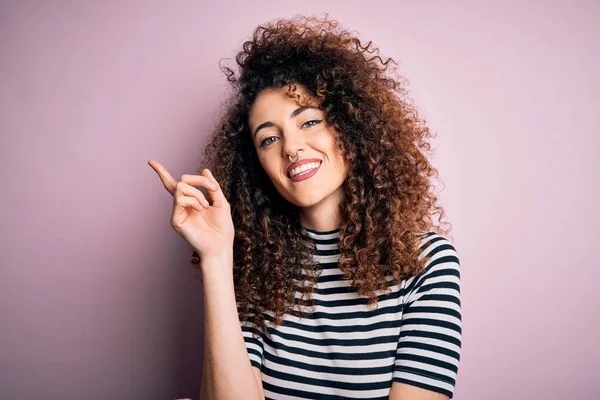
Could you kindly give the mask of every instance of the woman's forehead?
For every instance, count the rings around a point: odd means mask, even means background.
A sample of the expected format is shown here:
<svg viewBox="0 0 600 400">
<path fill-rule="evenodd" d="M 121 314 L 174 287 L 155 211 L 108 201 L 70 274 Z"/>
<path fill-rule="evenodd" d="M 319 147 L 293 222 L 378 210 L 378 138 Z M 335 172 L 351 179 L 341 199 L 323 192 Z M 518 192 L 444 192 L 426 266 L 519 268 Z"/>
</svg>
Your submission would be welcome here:
<svg viewBox="0 0 600 400">
<path fill-rule="evenodd" d="M 249 116 L 249 120 L 254 116 L 264 114 L 274 110 L 274 107 L 285 109 L 294 109 L 301 106 L 317 108 L 318 104 L 315 98 L 303 88 L 297 86 L 294 93 L 299 95 L 301 97 L 292 97 L 288 96 L 288 88 L 268 88 L 263 90 L 255 99 L 250 109 Z"/>
</svg>

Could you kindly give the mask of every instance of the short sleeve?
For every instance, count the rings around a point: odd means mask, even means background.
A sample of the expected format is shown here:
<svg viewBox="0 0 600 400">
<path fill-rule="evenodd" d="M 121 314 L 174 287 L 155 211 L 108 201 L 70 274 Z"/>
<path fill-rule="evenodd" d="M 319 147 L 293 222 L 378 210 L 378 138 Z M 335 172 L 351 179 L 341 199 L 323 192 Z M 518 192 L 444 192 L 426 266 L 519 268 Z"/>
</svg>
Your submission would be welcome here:
<svg viewBox="0 0 600 400">
<path fill-rule="evenodd" d="M 454 246 L 444 237 L 431 231 L 421 242 L 422 252 L 420 258 L 426 255 L 431 257 L 423 271 L 407 280 L 405 286 L 403 315 L 392 380 L 416 386 L 453 397 L 460 357 L 462 330 L 459 259 Z"/>
<path fill-rule="evenodd" d="M 242 333 L 248 354 L 250 361 L 252 366 L 256 367 L 262 371 L 262 363 L 264 348 L 264 342 L 262 336 L 256 325 L 248 321 L 241 321 L 241 327 Z M 254 332 L 258 332 L 259 336 L 253 335 Z"/>
</svg>

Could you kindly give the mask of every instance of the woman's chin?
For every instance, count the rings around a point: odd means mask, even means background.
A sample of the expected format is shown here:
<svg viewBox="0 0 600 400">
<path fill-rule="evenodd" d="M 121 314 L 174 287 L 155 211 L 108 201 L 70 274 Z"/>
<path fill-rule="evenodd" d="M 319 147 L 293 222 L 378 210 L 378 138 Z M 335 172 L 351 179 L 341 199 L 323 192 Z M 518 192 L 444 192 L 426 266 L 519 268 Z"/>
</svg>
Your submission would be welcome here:
<svg viewBox="0 0 600 400">
<path fill-rule="evenodd" d="M 299 196 L 295 196 L 289 200 L 291 203 L 300 208 L 308 208 L 313 206 L 317 204 L 323 199 L 315 193 L 311 193 L 313 194 L 308 194 Z"/>
</svg>

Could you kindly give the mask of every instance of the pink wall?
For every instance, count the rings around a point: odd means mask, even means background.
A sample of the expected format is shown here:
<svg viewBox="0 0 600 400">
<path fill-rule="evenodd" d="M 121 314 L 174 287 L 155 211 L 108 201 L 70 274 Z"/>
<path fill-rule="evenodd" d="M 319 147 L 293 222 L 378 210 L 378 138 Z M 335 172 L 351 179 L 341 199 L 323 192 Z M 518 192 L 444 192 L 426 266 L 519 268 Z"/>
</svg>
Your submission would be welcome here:
<svg viewBox="0 0 600 400">
<path fill-rule="evenodd" d="M 2 248 L 0 252 L 0 399 L 164 399 L 197 395 L 201 375 L 202 341 L 201 285 L 190 276 L 188 246 L 169 226 L 171 200 L 146 162 L 151 157 L 163 162 L 176 176 L 195 171 L 205 133 L 211 125 L 226 83 L 218 67 L 219 58 L 231 56 L 255 25 L 275 17 L 325 11 L 360 32 L 398 60 L 432 128 L 438 132 L 436 163 L 446 186 L 441 196 L 454 227 L 453 238 L 462 260 L 465 340 L 455 399 L 600 399 L 599 263 L 592 252 L 600 215 L 597 206 L 599 123 L 600 6 L 595 2 L 485 2 L 314 1 L 292 2 L 258 0 L 251 2 L 198 2 L 3 1 L 0 6 L 0 167 Z"/>
</svg>

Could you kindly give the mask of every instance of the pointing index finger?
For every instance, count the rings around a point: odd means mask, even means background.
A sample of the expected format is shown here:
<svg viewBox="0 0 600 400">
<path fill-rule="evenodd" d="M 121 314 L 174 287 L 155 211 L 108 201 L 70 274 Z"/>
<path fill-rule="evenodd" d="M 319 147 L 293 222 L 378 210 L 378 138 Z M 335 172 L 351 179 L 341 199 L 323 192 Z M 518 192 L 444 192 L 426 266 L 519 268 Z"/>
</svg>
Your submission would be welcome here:
<svg viewBox="0 0 600 400">
<path fill-rule="evenodd" d="M 162 164 L 154 160 L 149 160 L 148 163 L 155 171 L 158 175 L 167 191 L 173 196 L 176 188 L 177 182 Z"/>
</svg>

